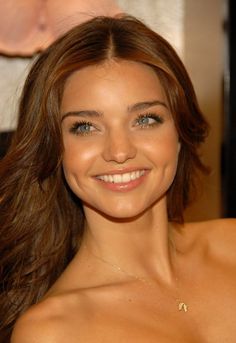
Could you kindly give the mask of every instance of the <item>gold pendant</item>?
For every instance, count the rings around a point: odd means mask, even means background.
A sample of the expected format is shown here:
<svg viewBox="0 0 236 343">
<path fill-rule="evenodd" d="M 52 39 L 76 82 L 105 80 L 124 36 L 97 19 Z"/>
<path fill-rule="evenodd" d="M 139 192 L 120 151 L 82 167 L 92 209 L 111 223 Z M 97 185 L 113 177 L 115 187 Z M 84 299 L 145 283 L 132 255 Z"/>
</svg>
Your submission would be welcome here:
<svg viewBox="0 0 236 343">
<path fill-rule="evenodd" d="M 181 302 L 178 304 L 178 308 L 180 312 L 181 311 L 187 312 L 188 311 L 188 307 L 187 304 L 183 303 L 185 302 Z"/>
</svg>

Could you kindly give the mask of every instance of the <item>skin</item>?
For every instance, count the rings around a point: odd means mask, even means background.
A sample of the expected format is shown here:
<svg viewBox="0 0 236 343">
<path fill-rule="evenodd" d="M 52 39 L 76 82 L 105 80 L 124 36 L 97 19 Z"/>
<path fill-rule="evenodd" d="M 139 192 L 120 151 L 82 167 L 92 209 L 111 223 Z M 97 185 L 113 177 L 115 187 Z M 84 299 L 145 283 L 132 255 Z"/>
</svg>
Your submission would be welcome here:
<svg viewBox="0 0 236 343">
<path fill-rule="evenodd" d="M 86 219 L 86 229 L 81 248 L 68 267 L 39 304 L 32 307 L 18 321 L 13 334 L 12 343 L 87 342 L 158 342 L 162 343 L 179 342 L 210 342 L 218 343 L 235 341 L 236 335 L 234 320 L 236 313 L 236 278 L 235 274 L 236 260 L 236 220 L 217 220 L 206 222 L 178 225 L 168 222 L 166 204 L 166 193 L 175 176 L 181 146 L 163 89 L 155 73 L 150 67 L 131 61 L 109 61 L 101 65 L 88 67 L 74 73 L 66 82 L 62 105 L 62 128 L 64 144 L 63 168 L 67 182 L 73 191 L 83 202 Z M 145 174 L 138 181 L 110 186 L 96 177 L 101 175 L 116 174 L 134 170 L 145 170 Z M 178 311 L 178 300 L 186 302 L 190 308 L 187 313 Z"/>
</svg>

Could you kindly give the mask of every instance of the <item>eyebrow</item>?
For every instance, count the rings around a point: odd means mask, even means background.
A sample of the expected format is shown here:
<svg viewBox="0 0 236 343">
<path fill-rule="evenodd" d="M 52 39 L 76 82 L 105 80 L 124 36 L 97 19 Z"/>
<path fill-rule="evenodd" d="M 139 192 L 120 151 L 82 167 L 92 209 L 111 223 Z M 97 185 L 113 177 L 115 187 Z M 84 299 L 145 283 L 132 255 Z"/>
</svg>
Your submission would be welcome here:
<svg viewBox="0 0 236 343">
<path fill-rule="evenodd" d="M 131 112 L 139 110 L 144 110 L 151 107 L 156 106 L 165 106 L 163 107 L 168 108 L 165 102 L 163 102 L 159 100 L 154 100 L 152 101 L 147 101 L 136 103 L 131 106 L 128 107 L 128 112 Z"/>
<path fill-rule="evenodd" d="M 154 106 L 162 106 L 166 108 L 168 108 L 165 102 L 163 102 L 159 100 L 152 100 L 154 101 L 149 101 L 139 102 L 127 107 L 128 112 L 132 112 L 140 110 L 144 110 Z M 104 115 L 102 114 L 104 113 L 93 110 L 83 110 L 79 111 L 69 111 L 62 115 L 62 117 L 61 121 L 63 121 L 66 117 L 71 116 L 90 117 L 100 117 Z"/>
<path fill-rule="evenodd" d="M 82 110 L 80 111 L 72 111 L 66 112 L 66 113 L 62 115 L 62 117 L 61 121 L 63 121 L 66 117 L 71 116 L 89 117 L 98 117 L 103 115 L 102 113 L 94 110 Z"/>
</svg>

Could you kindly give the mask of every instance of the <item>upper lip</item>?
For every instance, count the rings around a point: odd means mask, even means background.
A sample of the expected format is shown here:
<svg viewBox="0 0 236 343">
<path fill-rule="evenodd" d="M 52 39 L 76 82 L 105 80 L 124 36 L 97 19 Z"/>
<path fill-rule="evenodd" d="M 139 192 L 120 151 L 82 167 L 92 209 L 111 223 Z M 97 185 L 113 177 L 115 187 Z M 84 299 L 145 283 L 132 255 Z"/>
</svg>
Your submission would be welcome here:
<svg viewBox="0 0 236 343">
<path fill-rule="evenodd" d="M 132 168 L 127 168 L 112 170 L 97 174 L 95 176 L 109 175 L 113 175 L 129 173 L 137 171 L 145 170 L 149 170 L 149 168 L 138 167 Z"/>
</svg>

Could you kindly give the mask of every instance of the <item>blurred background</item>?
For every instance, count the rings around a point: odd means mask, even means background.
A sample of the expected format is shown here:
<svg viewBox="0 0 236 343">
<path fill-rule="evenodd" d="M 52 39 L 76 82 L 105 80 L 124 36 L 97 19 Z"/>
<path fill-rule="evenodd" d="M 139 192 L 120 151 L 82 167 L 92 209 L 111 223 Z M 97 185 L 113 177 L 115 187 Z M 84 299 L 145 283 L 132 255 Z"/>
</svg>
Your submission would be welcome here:
<svg viewBox="0 0 236 343">
<path fill-rule="evenodd" d="M 232 94 L 236 87 L 236 45 L 234 41 L 236 36 L 236 14 L 233 0 L 139 0 L 87 0 L 85 5 L 83 0 L 20 0 L 0 0 L 0 157 L 4 155 L 17 122 L 17 110 L 19 95 L 26 75 L 36 55 L 61 34 L 72 26 L 92 16 L 102 14 L 112 15 L 118 12 L 126 12 L 141 19 L 168 40 L 174 47 L 182 59 L 192 79 L 199 100 L 200 106 L 211 126 L 211 132 L 201 152 L 203 160 L 211 169 L 210 175 L 204 178 L 203 185 L 199 199 L 187 210 L 185 215 L 187 220 L 202 220 L 223 217 L 236 217 L 236 140 L 236 95 Z"/>
</svg>

